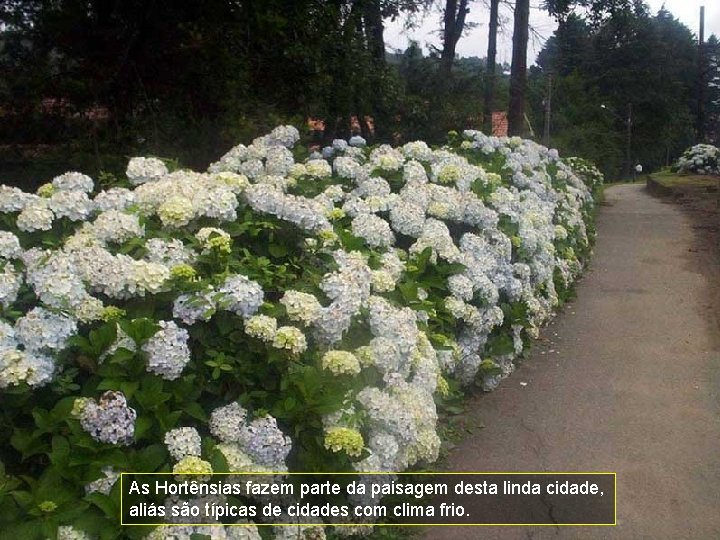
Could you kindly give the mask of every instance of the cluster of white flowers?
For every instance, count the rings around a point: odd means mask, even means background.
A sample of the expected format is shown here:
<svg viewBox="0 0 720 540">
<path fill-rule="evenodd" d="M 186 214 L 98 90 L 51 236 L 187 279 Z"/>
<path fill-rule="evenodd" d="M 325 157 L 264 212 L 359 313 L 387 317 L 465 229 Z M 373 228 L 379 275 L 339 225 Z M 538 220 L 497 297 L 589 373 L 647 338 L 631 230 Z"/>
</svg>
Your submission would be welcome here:
<svg viewBox="0 0 720 540">
<path fill-rule="evenodd" d="M 105 495 L 109 495 L 114 485 L 120 477 L 120 473 L 111 466 L 106 466 L 101 470 L 103 476 L 85 485 L 85 490 L 87 494 L 95 492 L 101 493 Z"/>
<path fill-rule="evenodd" d="M 217 303 L 224 308 L 245 318 L 250 317 L 255 314 L 262 304 L 264 295 L 262 288 L 257 282 L 251 280 L 243 275 L 238 274 L 227 277 L 218 289 L 222 299 Z"/>
<path fill-rule="evenodd" d="M 104 244 L 109 243 L 122 243 L 133 238 L 138 238 L 144 236 L 144 227 L 140 224 L 138 216 L 120 211 L 116 210 L 108 210 L 99 214 L 94 222 L 90 225 L 88 233 L 95 237 L 98 241 Z"/>
<path fill-rule="evenodd" d="M 83 531 L 68 525 L 58 526 L 57 535 L 57 540 L 93 540 L 93 537 L 89 534 Z"/>
<path fill-rule="evenodd" d="M 59 191 L 76 191 L 86 193 L 91 193 L 94 188 L 94 181 L 88 176 L 78 172 L 68 172 L 54 178 L 52 182 L 53 188 Z"/>
<path fill-rule="evenodd" d="M 147 367 L 148 371 L 156 374 L 167 380 L 173 380 L 179 377 L 185 367 L 190 360 L 190 351 L 188 345 L 189 336 L 187 330 L 180 328 L 174 321 L 159 321 L 160 330 L 143 345 L 143 351 L 148 355 Z"/>
<path fill-rule="evenodd" d="M 199 537 L 209 538 L 211 540 L 261 540 L 261 537 L 256 526 L 251 522 L 242 522 L 242 525 L 235 525 L 227 527 L 192 525 L 179 525 L 163 526 L 159 527 L 145 537 L 148 540 L 192 540 Z"/>
<path fill-rule="evenodd" d="M 0 344 L 0 389 L 25 383 L 31 387 L 39 387 L 51 381 L 55 371 L 55 364 L 52 358 L 43 354 L 19 350 L 12 345 L 12 339 L 1 339 Z"/>
<path fill-rule="evenodd" d="M 216 311 L 217 304 L 215 300 L 215 292 L 213 286 L 208 286 L 204 291 L 193 293 L 185 293 L 178 296 L 175 300 L 173 306 L 173 317 L 180 320 L 186 324 L 191 325 L 200 320 L 205 321 L 209 320 Z"/>
<path fill-rule="evenodd" d="M 169 453 L 177 462 L 188 456 L 201 456 L 201 438 L 196 429 L 189 427 L 182 427 L 170 430 L 165 434 L 164 441 Z"/>
<path fill-rule="evenodd" d="M 63 350 L 69 337 L 75 334 L 77 329 L 75 321 L 68 317 L 60 314 L 55 314 L 41 307 L 36 307 L 17 320 L 15 327 L 15 338 L 23 346 L 25 350 L 32 351 L 50 352 Z"/>
<path fill-rule="evenodd" d="M 23 281 L 22 274 L 16 271 L 15 266 L 11 263 L 5 261 L 4 268 L 0 274 L 0 306 L 6 309 L 17 300 L 16 299 Z"/>
<path fill-rule="evenodd" d="M 720 175 L 720 148 L 714 146 L 709 144 L 698 144 L 686 150 L 674 166 L 681 172 L 690 172 L 700 174 L 711 174 Z"/>
<path fill-rule="evenodd" d="M 285 307 L 287 315 L 290 320 L 300 322 L 306 325 L 314 323 L 319 317 L 322 311 L 322 306 L 316 298 L 311 294 L 291 290 L 287 290 L 280 301 Z"/>
<path fill-rule="evenodd" d="M 256 211 L 273 215 L 282 220 L 287 221 L 309 232 L 318 233 L 332 230 L 332 226 L 326 216 L 326 208 L 321 202 L 311 199 L 287 194 L 274 186 L 266 184 L 254 184 L 247 188 L 244 194 L 246 202 Z"/>
<path fill-rule="evenodd" d="M 135 157 L 130 160 L 126 172 L 126 176 L 133 185 L 138 185 L 159 180 L 164 176 L 168 174 L 168 170 L 165 164 L 160 159 L 149 157 Z"/>
<path fill-rule="evenodd" d="M 74 409 L 75 415 L 79 418 L 82 428 L 98 441 L 102 443 L 117 445 L 129 445 L 133 442 L 137 412 L 128 405 L 123 392 L 107 391 L 97 401 L 91 398 L 81 398 L 76 401 Z"/>
<path fill-rule="evenodd" d="M 219 447 L 229 462 L 231 471 L 239 472 L 246 470 L 282 472 L 287 470 L 286 459 L 292 447 L 292 441 L 278 428 L 276 419 L 269 415 L 256 418 L 249 422 L 247 411 L 235 402 L 214 410 L 210 420 L 210 433 L 224 443 Z M 252 465 L 259 466 L 255 469 L 251 469 Z"/>
</svg>

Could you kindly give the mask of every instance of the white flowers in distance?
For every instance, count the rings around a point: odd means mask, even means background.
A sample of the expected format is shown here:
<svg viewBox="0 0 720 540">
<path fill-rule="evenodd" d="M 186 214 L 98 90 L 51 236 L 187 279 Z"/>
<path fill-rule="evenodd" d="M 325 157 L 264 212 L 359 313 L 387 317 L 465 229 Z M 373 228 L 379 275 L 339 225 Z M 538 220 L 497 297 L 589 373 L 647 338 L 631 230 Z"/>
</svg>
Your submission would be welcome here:
<svg viewBox="0 0 720 540">
<path fill-rule="evenodd" d="M 720 148 L 714 146 L 709 144 L 698 144 L 686 150 L 678 160 L 674 167 L 681 172 L 703 174 L 720 174 Z"/>
</svg>

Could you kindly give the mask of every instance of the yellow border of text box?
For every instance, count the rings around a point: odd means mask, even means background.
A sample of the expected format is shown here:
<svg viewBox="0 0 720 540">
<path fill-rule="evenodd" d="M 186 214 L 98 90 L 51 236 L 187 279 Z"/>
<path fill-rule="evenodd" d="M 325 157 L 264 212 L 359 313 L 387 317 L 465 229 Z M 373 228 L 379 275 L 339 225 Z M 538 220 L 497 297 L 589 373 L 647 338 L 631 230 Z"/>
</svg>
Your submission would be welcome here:
<svg viewBox="0 0 720 540">
<path fill-rule="evenodd" d="M 224 472 L 203 473 L 202 476 L 215 475 L 326 475 L 431 475 L 437 476 L 450 475 L 604 475 L 613 475 L 614 499 L 614 523 L 578 523 L 568 524 L 546 523 L 497 523 L 487 524 L 443 523 L 439 524 L 419 523 L 373 523 L 369 524 L 347 523 L 285 523 L 281 524 L 263 523 L 253 523 L 256 527 L 279 526 L 307 527 L 330 526 L 407 527 L 441 527 L 446 526 L 469 527 L 510 526 L 542 527 L 547 526 L 559 527 L 568 526 L 603 527 L 617 525 L 617 472 L 489 472 L 442 472 L 340 472 L 336 473 L 326 472 Z M 247 526 L 247 523 L 225 524 L 191 524 L 172 523 L 168 524 L 148 523 L 122 523 L 123 475 L 146 475 L 199 476 L 193 473 L 171 473 L 155 472 L 151 473 L 121 472 L 120 477 L 121 486 L 120 493 L 120 526 L 153 526 L 157 527 L 176 526 L 217 527 Z"/>
</svg>

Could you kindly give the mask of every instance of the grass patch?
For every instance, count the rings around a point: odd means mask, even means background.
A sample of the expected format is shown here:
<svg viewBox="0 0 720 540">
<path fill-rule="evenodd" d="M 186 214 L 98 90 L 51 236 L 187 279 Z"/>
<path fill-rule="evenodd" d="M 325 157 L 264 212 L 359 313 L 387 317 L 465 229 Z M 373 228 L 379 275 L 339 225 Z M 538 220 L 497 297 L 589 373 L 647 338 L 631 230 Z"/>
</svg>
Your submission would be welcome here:
<svg viewBox="0 0 720 540">
<path fill-rule="evenodd" d="M 720 177 L 708 175 L 680 174 L 667 171 L 662 171 L 651 175 L 652 179 L 662 186 L 670 188 L 675 187 L 697 187 L 701 188 L 712 187 L 716 187 L 720 181 Z"/>
</svg>

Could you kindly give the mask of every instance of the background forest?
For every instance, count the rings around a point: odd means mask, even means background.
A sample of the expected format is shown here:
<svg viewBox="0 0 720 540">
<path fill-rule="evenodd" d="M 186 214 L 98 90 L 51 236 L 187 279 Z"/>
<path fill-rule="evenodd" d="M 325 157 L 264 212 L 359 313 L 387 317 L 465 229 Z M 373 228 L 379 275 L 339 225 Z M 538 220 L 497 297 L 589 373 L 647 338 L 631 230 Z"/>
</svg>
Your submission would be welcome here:
<svg viewBox="0 0 720 540">
<path fill-rule="evenodd" d="M 0 175 L 3 182 L 33 187 L 70 168 L 97 176 L 122 171 L 129 155 L 175 157 L 183 166 L 204 167 L 238 141 L 250 139 L 284 122 L 306 129 L 307 140 L 320 144 L 358 131 L 372 143 L 420 140 L 442 144 L 449 129 L 487 128 L 488 111 L 509 111 L 510 133 L 529 136 L 558 148 L 565 155 L 580 155 L 596 162 L 609 179 L 627 175 L 630 163 L 641 163 L 648 171 L 668 164 L 694 141 L 718 142 L 720 121 L 720 43 L 711 35 L 699 49 L 697 36 L 665 10 L 655 14 L 637 0 L 550 0 L 543 6 L 559 20 L 559 27 L 529 69 L 526 65 L 529 1 L 514 1 L 513 65 L 496 65 L 492 35 L 497 32 L 497 1 L 449 0 L 236 0 L 232 1 L 104 0 L 1 0 L 0 11 Z M 431 9 L 442 10 L 442 47 L 426 53 L 414 42 L 403 52 L 385 51 L 384 24 L 391 19 L 418 20 Z M 455 52 L 470 10 L 489 12 L 490 58 L 457 58 Z M 324 132 L 309 130 L 309 118 L 323 121 Z M 370 122 L 352 122 L 352 118 L 372 118 Z M 552 96 L 550 115 L 547 110 L 549 91 Z M 628 116 L 632 141 L 628 146 Z M 549 142 L 544 127 L 548 118 Z"/>
</svg>

